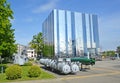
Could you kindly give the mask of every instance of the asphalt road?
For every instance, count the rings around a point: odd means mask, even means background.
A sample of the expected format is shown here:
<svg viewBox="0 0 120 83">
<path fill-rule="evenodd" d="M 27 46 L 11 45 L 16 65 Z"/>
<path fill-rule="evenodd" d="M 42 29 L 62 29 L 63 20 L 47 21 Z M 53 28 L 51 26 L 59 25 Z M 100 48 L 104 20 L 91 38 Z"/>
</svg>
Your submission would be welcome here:
<svg viewBox="0 0 120 83">
<path fill-rule="evenodd" d="M 55 75 L 56 77 L 55 79 L 43 80 L 38 80 L 28 81 L 12 82 L 9 83 L 120 83 L 120 60 L 111 60 L 107 61 L 97 61 L 95 65 L 90 68 L 92 69 L 84 71 L 80 71 L 76 74 L 74 75 L 70 74 L 72 75 L 62 75 L 55 73 L 52 72 L 47 70 L 46 71 L 51 73 Z"/>
</svg>

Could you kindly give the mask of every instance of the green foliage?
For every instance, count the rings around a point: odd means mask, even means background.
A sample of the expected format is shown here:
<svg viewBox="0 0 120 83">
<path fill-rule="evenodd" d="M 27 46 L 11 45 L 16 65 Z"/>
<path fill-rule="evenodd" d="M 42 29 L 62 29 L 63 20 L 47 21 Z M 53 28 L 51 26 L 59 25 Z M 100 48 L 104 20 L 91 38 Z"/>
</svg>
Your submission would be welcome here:
<svg viewBox="0 0 120 83">
<path fill-rule="evenodd" d="M 29 61 L 34 61 L 34 58 L 29 58 Z"/>
<path fill-rule="evenodd" d="M 44 57 L 49 57 L 49 58 L 53 57 L 54 53 L 54 49 L 53 45 L 49 45 L 45 44 L 44 43 L 43 52 Z"/>
<path fill-rule="evenodd" d="M 117 52 L 120 56 L 120 46 L 118 46 L 117 48 Z"/>
<path fill-rule="evenodd" d="M 21 78 L 22 74 L 22 68 L 20 66 L 16 65 L 11 65 L 13 66 L 8 67 L 5 72 L 6 75 L 8 80 L 12 80 L 16 79 Z"/>
<path fill-rule="evenodd" d="M 39 33 L 36 35 L 34 35 L 32 40 L 29 44 L 31 48 L 35 49 L 35 50 L 37 54 L 37 55 L 41 55 L 43 46 L 43 39 L 41 31 L 40 33 Z"/>
<path fill-rule="evenodd" d="M 3 72 L 5 72 L 5 70 L 8 66 L 5 64 L 0 64 L 0 74 L 2 70 L 1 70 L 3 66 Z"/>
<path fill-rule="evenodd" d="M 41 72 L 40 67 L 34 65 L 33 67 L 32 65 L 28 72 L 28 76 L 31 77 L 39 77 Z"/>
<path fill-rule="evenodd" d="M 9 56 L 14 54 L 12 53 L 15 53 L 17 49 L 17 46 L 13 43 L 15 43 L 14 36 L 14 29 L 11 28 L 12 24 L 10 23 L 10 19 L 13 19 L 13 15 L 12 17 L 13 12 L 10 7 L 10 6 L 9 2 L 8 4 L 6 0 L 0 0 L 0 57 L 1 55 L 4 59 L 4 57 L 9 57 Z"/>
<path fill-rule="evenodd" d="M 110 56 L 108 57 L 115 56 L 115 51 L 105 51 L 102 53 L 102 57 L 103 56 L 107 57 Z"/>
<path fill-rule="evenodd" d="M 34 78 L 28 77 L 28 72 L 31 67 L 32 66 L 21 66 L 22 70 L 22 77 L 18 79 L 14 80 L 17 81 L 25 80 L 23 81 L 28 80 L 33 80 L 44 79 L 48 79 L 55 78 L 54 75 L 44 71 L 44 70 L 41 69 L 41 73 L 39 77 Z M 10 82 L 11 80 L 6 79 L 6 75 L 7 74 L 3 73 L 4 74 L 0 73 L 0 83 L 6 82 Z M 14 81 L 13 79 L 12 81 Z"/>
<path fill-rule="evenodd" d="M 30 62 L 26 62 L 25 64 L 24 62 L 24 66 L 32 66 L 32 63 Z"/>
</svg>

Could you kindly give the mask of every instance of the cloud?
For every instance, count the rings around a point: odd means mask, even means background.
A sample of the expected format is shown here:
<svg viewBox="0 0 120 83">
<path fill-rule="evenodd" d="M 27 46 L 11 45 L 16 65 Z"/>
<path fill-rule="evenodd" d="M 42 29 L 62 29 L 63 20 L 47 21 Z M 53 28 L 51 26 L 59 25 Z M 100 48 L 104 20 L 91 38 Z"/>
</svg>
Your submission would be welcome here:
<svg viewBox="0 0 120 83">
<path fill-rule="evenodd" d="M 118 13 L 109 14 L 105 16 L 102 16 L 99 21 L 99 29 L 100 39 L 101 45 L 103 50 L 115 50 L 118 45 L 120 45 L 120 39 L 119 41 L 120 37 L 119 34 L 120 36 L 120 31 L 119 33 L 120 29 L 120 12 L 116 12 Z"/>
<path fill-rule="evenodd" d="M 59 0 L 50 0 L 50 1 L 40 6 L 39 6 L 32 11 L 34 13 L 41 13 L 52 9 L 55 8 L 58 1 Z"/>
</svg>

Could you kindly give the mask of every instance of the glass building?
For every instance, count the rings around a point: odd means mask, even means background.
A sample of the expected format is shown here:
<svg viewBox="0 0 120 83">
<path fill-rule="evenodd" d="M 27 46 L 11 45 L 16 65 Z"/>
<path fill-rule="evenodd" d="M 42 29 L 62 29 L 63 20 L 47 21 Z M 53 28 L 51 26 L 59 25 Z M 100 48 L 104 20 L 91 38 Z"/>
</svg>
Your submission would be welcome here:
<svg viewBox="0 0 120 83">
<path fill-rule="evenodd" d="M 87 55 L 89 53 L 91 55 L 98 55 L 99 53 L 99 41 L 98 24 L 98 19 L 97 15 L 83 13 L 67 11 L 65 10 L 60 10 L 54 9 L 45 20 L 42 25 L 42 29 L 44 42 L 44 55 L 49 56 L 78 56 Z"/>
</svg>

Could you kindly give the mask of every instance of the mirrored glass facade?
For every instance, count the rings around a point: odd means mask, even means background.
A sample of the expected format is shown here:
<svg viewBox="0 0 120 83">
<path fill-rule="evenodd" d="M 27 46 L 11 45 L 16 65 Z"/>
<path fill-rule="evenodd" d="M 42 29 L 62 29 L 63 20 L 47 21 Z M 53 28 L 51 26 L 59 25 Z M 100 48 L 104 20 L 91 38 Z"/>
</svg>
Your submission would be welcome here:
<svg viewBox="0 0 120 83">
<path fill-rule="evenodd" d="M 87 55 L 88 53 L 92 55 L 98 55 L 99 53 L 99 42 L 98 25 L 98 20 L 97 15 L 83 13 L 67 11 L 65 10 L 60 10 L 54 9 L 49 15 L 43 23 L 42 27 L 43 32 L 44 44 L 44 55 L 51 56 L 78 56 Z"/>
</svg>

